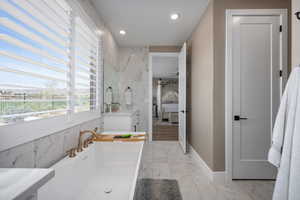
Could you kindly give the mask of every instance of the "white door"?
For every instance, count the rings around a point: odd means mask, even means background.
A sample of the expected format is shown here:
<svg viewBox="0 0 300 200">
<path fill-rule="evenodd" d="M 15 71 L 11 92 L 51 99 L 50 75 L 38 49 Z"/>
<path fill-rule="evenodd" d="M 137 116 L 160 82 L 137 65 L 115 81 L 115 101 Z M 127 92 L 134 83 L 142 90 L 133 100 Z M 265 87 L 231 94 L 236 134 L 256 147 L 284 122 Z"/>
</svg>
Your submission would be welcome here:
<svg viewBox="0 0 300 200">
<path fill-rule="evenodd" d="M 280 100 L 280 83 L 281 79 L 279 74 L 280 68 L 280 59 L 281 55 L 280 50 L 280 16 L 237 16 L 233 18 L 232 42 L 233 72 L 233 156 L 233 179 L 274 179 L 276 174 L 276 170 L 267 160 L 267 156 L 271 142 L 272 128 L 276 115 Z"/>
<path fill-rule="evenodd" d="M 187 145 L 186 126 L 186 111 L 187 113 L 186 106 L 186 55 L 187 53 L 186 44 L 185 42 L 179 54 L 179 142 L 183 149 L 183 152 L 186 153 L 187 151 Z"/>
</svg>

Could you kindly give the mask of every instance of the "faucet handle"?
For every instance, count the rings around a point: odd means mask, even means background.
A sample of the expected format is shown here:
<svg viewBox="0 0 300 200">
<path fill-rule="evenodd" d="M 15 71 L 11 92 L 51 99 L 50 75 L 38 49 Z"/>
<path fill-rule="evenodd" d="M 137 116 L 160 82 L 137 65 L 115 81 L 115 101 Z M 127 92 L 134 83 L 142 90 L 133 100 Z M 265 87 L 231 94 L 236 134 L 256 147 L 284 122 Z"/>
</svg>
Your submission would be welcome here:
<svg viewBox="0 0 300 200">
<path fill-rule="evenodd" d="M 89 144 L 89 139 L 86 139 L 83 144 L 83 148 L 87 148 Z"/>
<path fill-rule="evenodd" d="M 83 150 L 83 145 L 80 143 L 77 148 L 77 150 L 76 148 L 77 152 L 82 152 Z"/>
<path fill-rule="evenodd" d="M 73 148 L 71 149 L 66 152 L 70 158 L 72 158 L 76 156 L 76 148 Z"/>
<path fill-rule="evenodd" d="M 93 141 L 94 137 L 92 136 L 88 138 L 88 144 L 93 144 Z"/>
</svg>

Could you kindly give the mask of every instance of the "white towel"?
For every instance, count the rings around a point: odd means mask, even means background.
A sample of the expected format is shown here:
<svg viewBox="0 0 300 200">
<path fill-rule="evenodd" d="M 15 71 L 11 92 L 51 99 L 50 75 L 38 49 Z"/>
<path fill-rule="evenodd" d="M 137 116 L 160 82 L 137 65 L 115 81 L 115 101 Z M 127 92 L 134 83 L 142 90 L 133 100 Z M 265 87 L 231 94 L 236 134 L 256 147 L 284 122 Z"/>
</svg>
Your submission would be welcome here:
<svg viewBox="0 0 300 200">
<path fill-rule="evenodd" d="M 288 112 L 289 108 L 291 108 L 292 102 L 291 102 L 293 99 L 293 104 L 295 107 L 296 91 L 297 74 L 299 70 L 297 67 L 291 74 L 286 86 L 283 96 L 282 96 L 280 105 L 276 118 L 273 130 L 272 143 L 272 145 L 269 152 L 268 158 L 269 162 L 273 164 L 274 166 L 278 167 L 280 166 L 281 156 L 283 145 L 285 132 L 285 128 L 287 123 L 287 118 L 294 118 L 294 113 Z"/>
<path fill-rule="evenodd" d="M 299 133 L 300 129 L 300 91 L 300 68 L 295 68 L 291 74 L 284 93 L 276 119 L 273 131 L 272 141 L 272 145 L 269 152 L 268 160 L 274 165 L 279 168 L 277 178 L 273 195 L 273 200 L 300 200 L 300 186 L 299 175 L 300 167 L 300 139 Z"/>
<path fill-rule="evenodd" d="M 110 106 L 113 102 L 113 93 L 111 89 L 107 89 L 109 90 L 106 90 L 106 98 L 105 103 L 109 104 Z"/>
<path fill-rule="evenodd" d="M 125 95 L 125 101 L 126 105 L 131 105 L 132 103 L 132 91 L 129 87 L 127 90 L 126 88 Z"/>
</svg>

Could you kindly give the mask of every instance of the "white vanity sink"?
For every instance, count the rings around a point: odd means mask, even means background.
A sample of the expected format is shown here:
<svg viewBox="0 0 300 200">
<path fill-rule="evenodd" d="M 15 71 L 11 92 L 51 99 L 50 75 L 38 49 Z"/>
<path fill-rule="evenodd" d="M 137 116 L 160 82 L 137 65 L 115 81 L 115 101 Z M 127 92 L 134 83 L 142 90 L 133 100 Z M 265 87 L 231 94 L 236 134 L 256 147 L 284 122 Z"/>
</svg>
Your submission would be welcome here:
<svg viewBox="0 0 300 200">
<path fill-rule="evenodd" d="M 104 131 L 127 131 L 134 132 L 138 130 L 139 128 L 139 112 L 137 111 L 129 111 L 127 112 L 119 112 L 105 113 L 104 116 Z"/>
<path fill-rule="evenodd" d="M 54 175 L 54 170 L 50 169 L 24 168 L 0 168 L 0 200 L 19 200 L 36 199 L 36 193 L 38 189 L 51 179 Z"/>
</svg>

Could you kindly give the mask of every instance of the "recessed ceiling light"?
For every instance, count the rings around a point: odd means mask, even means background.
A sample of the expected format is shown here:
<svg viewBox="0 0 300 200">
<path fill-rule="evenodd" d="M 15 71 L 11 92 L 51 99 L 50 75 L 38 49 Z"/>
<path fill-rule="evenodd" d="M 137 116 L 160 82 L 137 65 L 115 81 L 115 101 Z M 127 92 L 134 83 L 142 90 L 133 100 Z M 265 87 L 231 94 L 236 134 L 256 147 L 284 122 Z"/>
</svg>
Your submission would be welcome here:
<svg viewBox="0 0 300 200">
<path fill-rule="evenodd" d="M 124 30 L 120 30 L 120 32 L 118 32 L 122 35 L 125 35 L 126 33 L 126 31 Z"/>
<path fill-rule="evenodd" d="M 170 16 L 171 20 L 175 20 L 179 19 L 180 15 L 177 13 L 172 13 Z"/>
</svg>

